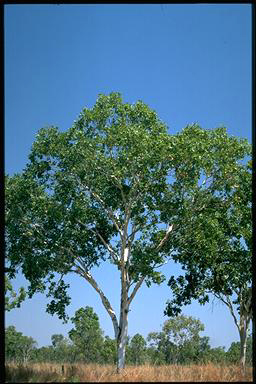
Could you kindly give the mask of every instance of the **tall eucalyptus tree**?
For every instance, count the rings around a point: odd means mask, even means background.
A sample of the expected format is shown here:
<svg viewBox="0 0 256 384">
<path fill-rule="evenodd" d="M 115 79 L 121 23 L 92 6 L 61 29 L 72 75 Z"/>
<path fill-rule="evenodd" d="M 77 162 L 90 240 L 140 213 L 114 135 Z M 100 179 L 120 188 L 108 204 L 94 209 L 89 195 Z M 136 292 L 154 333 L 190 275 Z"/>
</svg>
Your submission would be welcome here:
<svg viewBox="0 0 256 384">
<path fill-rule="evenodd" d="M 128 314 L 132 302 L 142 284 L 161 283 L 164 277 L 155 269 L 164 263 L 166 255 L 163 251 L 163 247 L 173 227 L 166 222 L 164 230 L 159 214 L 160 203 L 167 189 L 167 179 L 169 164 L 171 140 L 166 127 L 157 117 L 156 113 L 141 101 L 132 105 L 123 103 L 120 94 L 114 92 L 108 96 L 100 95 L 93 109 L 85 108 L 69 130 L 61 133 L 56 127 L 44 128 L 40 130 L 33 145 L 26 168 L 23 173 L 6 177 L 6 254 L 9 265 L 15 270 L 21 265 L 23 273 L 30 283 L 28 293 L 31 297 L 36 291 L 44 291 L 49 283 L 48 296 L 54 296 L 47 308 L 48 313 L 57 313 L 60 318 L 66 320 L 65 306 L 70 302 L 67 292 L 68 285 L 64 281 L 64 276 L 68 273 L 74 273 L 85 279 L 99 295 L 106 310 L 112 320 L 117 344 L 117 367 L 119 371 L 125 365 L 125 342 L 127 338 L 128 322 Z M 119 320 L 110 302 L 90 272 L 91 268 L 98 265 L 106 259 L 119 269 L 121 280 L 120 315 Z M 59 282 L 54 281 L 56 272 L 60 274 Z"/>
<path fill-rule="evenodd" d="M 103 305 L 112 321 L 117 345 L 117 370 L 123 369 L 125 362 L 125 348 L 128 326 L 128 315 L 132 302 L 143 283 L 149 286 L 153 283 L 160 284 L 165 278 L 157 269 L 170 258 L 176 244 L 172 240 L 173 233 L 180 228 L 180 185 L 186 179 L 186 193 L 192 191 L 191 182 L 200 169 L 206 166 L 214 168 L 219 161 L 214 144 L 216 140 L 222 140 L 218 130 L 206 131 L 195 125 L 186 127 L 179 136 L 169 134 L 166 125 L 159 120 L 156 113 L 141 101 L 131 104 L 123 103 L 119 92 L 108 95 L 100 95 L 92 109 L 84 108 L 78 118 L 69 130 L 62 132 L 55 127 L 44 128 L 40 130 L 33 145 L 26 168 L 21 174 L 6 177 L 6 256 L 9 266 L 15 271 L 20 267 L 30 283 L 27 294 L 31 297 L 36 291 L 44 291 L 48 287 L 48 296 L 53 298 L 46 308 L 48 312 L 66 320 L 65 308 L 70 302 L 64 277 L 69 273 L 75 274 L 85 279 L 99 295 Z M 120 271 L 121 286 L 119 319 L 110 302 L 92 275 L 91 268 L 107 260 Z M 187 137 L 196 134 L 202 142 L 200 151 L 195 151 Z M 234 158 L 242 158 L 248 151 L 247 143 L 242 142 L 237 144 L 240 149 L 234 153 Z M 236 139 L 229 138 L 229 146 L 238 143 Z M 223 176 L 216 171 L 215 175 L 218 179 Z M 13 271 L 9 278 L 16 276 Z M 61 276 L 56 282 L 56 274 Z"/>
</svg>

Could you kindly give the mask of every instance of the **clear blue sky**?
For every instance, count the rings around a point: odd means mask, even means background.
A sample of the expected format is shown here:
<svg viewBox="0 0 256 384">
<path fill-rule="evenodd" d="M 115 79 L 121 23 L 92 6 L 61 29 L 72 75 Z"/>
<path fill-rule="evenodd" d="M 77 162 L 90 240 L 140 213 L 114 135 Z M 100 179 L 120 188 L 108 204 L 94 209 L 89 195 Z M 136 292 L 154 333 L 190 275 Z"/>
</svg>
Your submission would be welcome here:
<svg viewBox="0 0 256 384">
<path fill-rule="evenodd" d="M 178 132 L 187 124 L 197 122 L 204 128 L 211 129 L 224 124 L 230 134 L 251 139 L 251 4 L 228 4 L 136 5 L 5 5 L 5 172 L 11 174 L 22 171 L 27 161 L 31 146 L 39 129 L 47 125 L 57 125 L 62 131 L 69 128 L 84 106 L 92 107 L 99 93 L 121 92 L 125 102 L 132 103 L 140 99 L 156 110 L 160 118 L 167 123 L 170 133 Z M 37 340 L 39 345 L 49 345 L 51 335 L 56 333 L 66 334 L 72 327 L 71 322 L 65 325 L 56 317 L 45 313 L 46 299 L 44 295 L 39 294 L 6 315 L 6 326 L 15 325 L 17 330 Z M 162 286 L 142 287 L 132 304 L 129 321 L 129 335 L 140 333 L 145 336 L 152 331 L 159 331 L 166 318 L 163 313 L 167 299 L 171 297 L 171 293 L 165 282 Z M 231 342 L 239 339 L 233 320 L 226 307 L 216 301 L 201 308 L 196 302 L 184 309 L 184 314 L 199 318 L 205 325 L 204 335 L 209 336 L 212 346 L 230 346 Z M 87 282 L 77 277 L 70 277 L 72 302 L 67 311 L 72 317 L 76 310 L 87 305 L 92 306 L 99 316 L 101 326 L 107 336 L 114 337 L 111 320 L 105 311 L 97 294 Z M 106 264 L 103 268 L 93 271 L 95 277 L 118 313 L 119 304 L 119 276 L 111 266 Z M 171 263 L 163 269 L 167 277 L 180 271 Z M 15 283 L 16 289 L 25 282 L 21 275 Z"/>
</svg>

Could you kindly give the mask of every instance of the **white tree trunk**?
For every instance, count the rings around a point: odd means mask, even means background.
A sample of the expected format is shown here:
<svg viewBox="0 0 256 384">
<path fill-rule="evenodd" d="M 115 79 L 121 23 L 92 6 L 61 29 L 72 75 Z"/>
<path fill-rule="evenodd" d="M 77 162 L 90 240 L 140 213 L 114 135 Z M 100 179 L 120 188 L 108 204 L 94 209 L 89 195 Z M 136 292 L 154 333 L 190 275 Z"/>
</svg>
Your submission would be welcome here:
<svg viewBox="0 0 256 384">
<path fill-rule="evenodd" d="M 239 334 L 240 332 L 240 364 L 243 370 L 245 370 L 246 355 L 247 343 L 248 330 L 248 326 L 246 324 L 246 326 L 241 328 Z"/>
<path fill-rule="evenodd" d="M 252 319 L 252 288 L 245 286 L 245 291 L 241 289 L 238 295 L 240 306 L 240 317 L 239 322 L 234 310 L 231 299 L 227 294 L 224 300 L 224 296 L 220 295 L 215 296 L 220 299 L 225 305 L 227 305 L 235 322 L 235 324 L 239 332 L 240 340 L 240 362 L 241 368 L 245 371 L 246 354 L 248 333 L 250 322 Z"/>
<path fill-rule="evenodd" d="M 120 324 L 120 331 L 119 335 L 117 339 L 117 373 L 120 373 L 121 370 L 124 369 L 125 365 L 125 356 L 127 339 L 128 331 L 128 314 L 126 314 L 124 318 L 122 320 L 122 324 Z"/>
<path fill-rule="evenodd" d="M 121 293 L 120 314 L 119 327 L 119 331 L 117 339 L 117 374 L 124 368 L 125 364 L 125 354 L 126 346 L 128 331 L 128 313 L 129 309 L 128 298 L 127 273 L 125 266 L 124 259 L 125 254 L 127 258 L 128 251 L 127 253 L 127 248 L 124 247 L 124 254 L 122 255 L 121 272 Z"/>
</svg>

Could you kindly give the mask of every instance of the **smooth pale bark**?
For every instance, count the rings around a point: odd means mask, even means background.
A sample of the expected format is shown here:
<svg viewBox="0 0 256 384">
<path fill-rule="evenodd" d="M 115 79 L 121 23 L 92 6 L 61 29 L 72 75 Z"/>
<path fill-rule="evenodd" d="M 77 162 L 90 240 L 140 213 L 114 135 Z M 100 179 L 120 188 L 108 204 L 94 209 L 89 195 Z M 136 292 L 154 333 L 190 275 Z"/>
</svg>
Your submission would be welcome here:
<svg viewBox="0 0 256 384">
<path fill-rule="evenodd" d="M 251 303 L 252 297 L 251 295 L 252 293 L 250 288 L 247 293 L 242 290 L 240 293 L 240 320 L 239 324 L 240 346 L 240 364 L 243 370 L 245 370 L 246 355 L 247 343 L 250 320 L 252 319 L 252 307 Z"/>
<path fill-rule="evenodd" d="M 128 300 L 128 292 L 129 288 L 128 281 L 128 270 L 126 264 L 129 254 L 129 249 L 124 245 L 122 248 L 121 261 L 121 293 L 120 312 L 119 329 L 119 333 L 117 339 L 117 373 L 120 373 L 120 370 L 124 368 L 125 364 L 125 353 L 128 331 L 128 313 L 129 309 Z M 123 236 L 123 243 L 125 244 L 127 239 L 127 229 L 126 227 Z"/>
<path fill-rule="evenodd" d="M 240 333 L 240 364 L 243 369 L 245 368 L 246 354 L 247 340 L 246 333 L 243 328 Z"/>
<path fill-rule="evenodd" d="M 120 333 L 117 339 L 117 373 L 120 373 L 121 370 L 124 369 L 125 365 L 125 356 L 127 339 L 128 331 L 128 315 L 127 313 L 123 319 L 122 318 L 122 323 L 120 329 Z"/>
<path fill-rule="evenodd" d="M 240 327 L 239 331 L 240 337 L 240 364 L 243 370 L 245 370 L 246 357 L 247 343 L 249 327 L 250 317 L 248 316 L 242 315 L 240 318 Z"/>
</svg>

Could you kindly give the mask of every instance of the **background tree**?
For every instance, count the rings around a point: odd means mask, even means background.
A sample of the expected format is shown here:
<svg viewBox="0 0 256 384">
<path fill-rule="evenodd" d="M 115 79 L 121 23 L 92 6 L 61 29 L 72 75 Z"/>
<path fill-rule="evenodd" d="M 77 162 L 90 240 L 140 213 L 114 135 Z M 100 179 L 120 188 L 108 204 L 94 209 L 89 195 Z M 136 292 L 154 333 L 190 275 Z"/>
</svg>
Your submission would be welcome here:
<svg viewBox="0 0 256 384">
<path fill-rule="evenodd" d="M 6 360 L 14 361 L 17 359 L 18 355 L 19 347 L 21 343 L 22 332 L 17 332 L 14 326 L 10 326 L 5 329 L 5 354 Z"/>
<path fill-rule="evenodd" d="M 22 338 L 22 346 L 21 353 L 23 361 L 25 364 L 30 360 L 34 350 L 36 347 L 37 343 L 32 337 L 24 336 Z"/>
<path fill-rule="evenodd" d="M 53 362 L 55 361 L 54 350 L 53 346 L 43 346 L 39 348 L 38 348 L 33 351 L 32 357 L 32 361 L 35 362 L 42 362 L 44 363 L 49 362 Z"/>
<path fill-rule="evenodd" d="M 141 335 L 137 333 L 131 339 L 129 347 L 131 356 L 130 361 L 133 364 L 137 365 L 141 365 L 145 363 L 146 359 L 146 342 L 142 335 Z"/>
<path fill-rule="evenodd" d="M 252 318 L 252 235 L 251 198 L 251 161 L 245 162 L 245 156 L 249 156 L 251 152 L 251 145 L 244 139 L 228 137 L 224 127 L 213 131 L 202 131 L 197 125 L 190 129 L 186 129 L 175 138 L 179 141 L 183 142 L 190 150 L 176 154 L 177 158 L 184 154 L 180 166 L 176 168 L 174 176 L 176 180 L 173 184 L 173 191 L 170 195 L 170 201 L 177 205 L 177 217 L 174 225 L 176 229 L 169 241 L 176 251 L 173 258 L 182 265 L 186 275 L 177 278 L 172 276 L 168 282 L 173 294 L 173 298 L 167 305 L 165 313 L 171 316 L 180 313 L 182 305 L 190 304 L 192 299 L 198 299 L 201 304 L 205 304 L 209 299 L 210 292 L 225 304 L 230 311 L 239 332 L 241 343 L 240 362 L 244 367 L 246 352 L 246 343 L 250 322 Z M 172 204 L 166 207 L 166 213 L 172 215 Z M 202 162 L 196 161 L 201 157 Z"/>
<path fill-rule="evenodd" d="M 203 328 L 203 324 L 199 321 L 191 317 L 183 316 L 179 316 L 170 322 L 166 321 L 160 332 L 150 332 L 147 338 L 150 345 L 146 346 L 145 338 L 137 333 L 133 338 L 128 337 L 127 344 L 127 364 L 142 364 L 147 363 L 155 365 L 178 364 L 204 364 L 210 362 L 214 364 L 238 364 L 240 357 L 240 342 L 233 342 L 227 352 L 225 352 L 225 347 L 219 347 L 211 348 L 209 342 L 209 337 L 205 336 L 200 338 L 199 334 Z M 83 352 L 79 355 L 72 344 L 61 334 L 56 334 L 52 335 L 52 345 L 37 348 L 35 340 L 16 331 L 15 327 L 11 326 L 5 329 L 6 336 L 5 345 L 6 358 L 7 362 L 13 361 L 17 363 L 26 363 L 29 361 L 43 363 L 50 362 L 67 363 L 73 363 L 81 360 L 86 361 Z M 117 356 L 116 353 L 116 341 L 106 336 L 98 351 L 100 357 L 97 363 L 104 364 L 115 364 Z M 252 365 L 252 334 L 248 339 L 247 357 L 246 360 L 248 365 Z"/>
<path fill-rule="evenodd" d="M 7 361 L 11 361 L 27 363 L 29 360 L 33 351 L 36 347 L 37 343 L 32 337 L 24 336 L 21 332 L 17 332 L 15 326 L 8 326 L 5 331 L 5 356 Z"/>
<path fill-rule="evenodd" d="M 74 345 L 77 357 L 80 361 L 80 359 L 85 362 L 101 362 L 101 353 L 103 349 L 104 340 L 103 336 L 103 332 L 100 327 L 99 323 L 99 319 L 96 313 L 94 313 L 93 308 L 87 306 L 85 309 L 81 308 L 75 312 L 75 316 L 71 320 L 75 327 L 69 331 L 69 336 L 72 341 Z"/>
<path fill-rule="evenodd" d="M 227 363 L 227 355 L 225 351 L 225 347 L 224 346 L 220 346 L 218 347 L 212 348 L 209 350 L 205 359 L 207 359 L 207 362 L 210 362 L 214 364 L 222 364 L 226 365 Z"/>
<path fill-rule="evenodd" d="M 163 332 L 166 334 L 168 341 L 174 344 L 176 348 L 174 350 L 176 356 L 175 360 L 179 362 L 185 363 L 190 360 L 195 360 L 199 348 L 200 342 L 200 338 L 199 333 L 204 331 L 204 326 L 199 320 L 194 318 L 190 316 L 181 315 L 174 318 L 168 320 L 164 323 L 163 328 Z"/>
<path fill-rule="evenodd" d="M 73 360 L 72 356 L 74 353 L 72 346 L 70 341 L 61 334 L 55 334 L 51 336 L 51 337 L 53 348 L 53 357 L 54 361 L 58 362 L 62 362 L 66 361 L 69 362 Z"/>
<path fill-rule="evenodd" d="M 61 334 L 55 334 L 51 336 L 51 339 L 53 347 L 55 348 L 62 344 L 63 340 L 64 340 L 64 336 Z"/>
<path fill-rule="evenodd" d="M 233 364 L 237 364 L 240 360 L 240 353 L 241 347 L 240 342 L 232 342 L 231 346 L 230 347 L 226 353 L 227 357 L 227 361 L 231 362 Z M 253 344 L 252 340 L 252 336 L 251 334 L 248 338 L 246 352 L 246 362 L 248 365 L 252 365 L 253 360 L 252 357 L 253 353 L 252 352 L 252 344 Z"/>
<path fill-rule="evenodd" d="M 150 361 L 154 364 L 178 364 L 195 363 L 201 361 L 203 356 L 209 351 L 210 347 L 209 342 L 209 338 L 205 337 L 200 337 L 200 332 L 204 331 L 204 325 L 197 319 L 187 316 L 181 315 L 171 319 L 167 320 L 164 324 L 161 332 L 150 332 L 147 338 L 149 345 L 149 350 L 152 360 Z"/>
<path fill-rule="evenodd" d="M 147 337 L 148 346 L 147 351 L 150 361 L 150 363 L 154 365 L 169 364 L 174 361 L 175 351 L 175 345 L 169 341 L 167 335 L 163 332 L 150 332 Z"/>
<path fill-rule="evenodd" d="M 192 358 L 193 363 L 206 363 L 210 360 L 209 356 L 211 349 L 210 342 L 210 338 L 206 336 L 202 336 L 204 337 L 199 337 L 199 339 L 197 343 L 193 343 L 191 344 L 191 348 L 189 348 L 189 353 L 185 354 L 188 355 Z M 187 355 L 186 358 L 187 360 Z"/>
<path fill-rule="evenodd" d="M 108 336 L 107 335 L 104 339 L 103 349 L 101 354 L 102 356 L 102 361 L 106 364 L 116 364 L 117 360 L 116 349 L 116 341 Z"/>
</svg>

